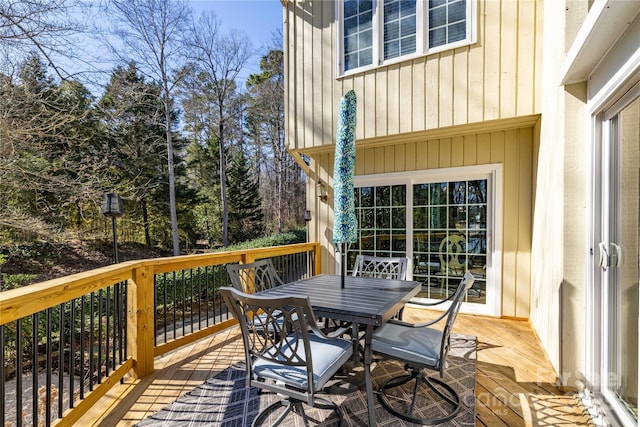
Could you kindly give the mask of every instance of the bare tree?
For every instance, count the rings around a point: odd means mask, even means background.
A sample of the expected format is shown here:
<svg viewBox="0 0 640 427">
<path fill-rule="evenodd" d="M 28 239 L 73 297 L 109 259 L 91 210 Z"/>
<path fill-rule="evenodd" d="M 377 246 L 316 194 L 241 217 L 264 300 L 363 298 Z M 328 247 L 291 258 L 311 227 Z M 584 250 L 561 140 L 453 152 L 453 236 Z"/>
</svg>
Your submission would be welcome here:
<svg viewBox="0 0 640 427">
<path fill-rule="evenodd" d="M 281 33 L 275 32 L 270 45 L 264 45 L 268 50 L 260 59 L 260 73 L 250 75 L 247 84 L 248 91 L 250 98 L 246 124 L 250 141 L 256 151 L 255 162 L 260 173 L 261 183 L 261 191 L 267 227 L 269 231 L 281 232 L 288 227 L 301 223 L 305 200 L 299 195 L 304 193 L 305 178 L 300 168 L 287 150 L 284 128 L 284 68 Z"/>
<path fill-rule="evenodd" d="M 199 21 L 194 22 L 190 32 L 189 41 L 193 55 L 192 59 L 198 76 L 202 81 L 202 86 L 211 88 L 212 104 L 216 113 L 210 116 L 210 120 L 217 120 L 217 137 L 219 145 L 219 156 L 222 214 L 222 238 L 224 247 L 228 246 L 228 204 L 227 200 L 225 147 L 227 134 L 226 129 L 233 121 L 237 121 L 242 110 L 229 106 L 236 97 L 235 93 L 237 86 L 235 80 L 252 55 L 252 46 L 246 34 L 237 32 L 226 34 L 219 34 L 220 23 L 215 14 L 211 12 L 201 14 Z"/>
<path fill-rule="evenodd" d="M 118 56 L 126 60 L 135 59 L 143 73 L 161 85 L 165 113 L 168 166 L 169 196 L 173 251 L 174 255 L 180 255 L 180 248 L 176 207 L 174 160 L 174 149 L 172 137 L 173 111 L 172 92 L 183 75 L 175 71 L 183 68 L 185 58 L 185 47 L 183 36 L 190 20 L 191 11 L 186 0 L 110 0 L 117 19 L 122 25 L 114 32 L 124 43 L 118 47 Z"/>
<path fill-rule="evenodd" d="M 92 112 L 92 98 L 86 88 L 79 83 L 71 80 L 58 83 L 48 76 L 46 64 L 34 53 L 21 65 L 15 77 L 0 74 L 0 215 L 3 219 L 2 223 L 15 229 L 31 230 L 38 233 L 44 229 L 39 222 L 55 221 L 63 226 L 65 216 L 77 207 L 80 214 L 82 203 L 94 200 L 100 185 L 98 174 L 102 160 L 95 149 L 96 142 L 100 140 L 100 131 Z M 38 221 L 39 216 L 45 221 Z"/>
<path fill-rule="evenodd" d="M 3 72 L 8 72 L 22 62 L 29 55 L 35 53 L 44 59 L 48 67 L 62 80 L 71 76 L 63 67 L 63 60 L 79 59 L 79 38 L 85 32 L 85 25 L 79 21 L 89 10 L 89 6 L 81 0 L 1 0 L 0 5 L 0 63 Z"/>
</svg>

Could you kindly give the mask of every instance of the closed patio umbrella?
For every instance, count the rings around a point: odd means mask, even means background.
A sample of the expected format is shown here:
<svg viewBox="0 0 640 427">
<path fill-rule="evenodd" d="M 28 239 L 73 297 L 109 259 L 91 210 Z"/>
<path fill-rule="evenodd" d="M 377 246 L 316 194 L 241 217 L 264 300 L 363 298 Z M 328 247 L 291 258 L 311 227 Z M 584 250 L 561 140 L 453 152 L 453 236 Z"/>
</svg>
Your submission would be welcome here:
<svg viewBox="0 0 640 427">
<path fill-rule="evenodd" d="M 344 289 L 344 278 L 346 274 L 346 257 L 349 246 L 357 240 L 357 222 L 354 201 L 354 180 L 355 158 L 356 94 L 351 89 L 342 98 L 339 105 L 334 167 L 334 220 L 333 241 L 337 251 L 341 256 L 341 285 Z"/>
</svg>

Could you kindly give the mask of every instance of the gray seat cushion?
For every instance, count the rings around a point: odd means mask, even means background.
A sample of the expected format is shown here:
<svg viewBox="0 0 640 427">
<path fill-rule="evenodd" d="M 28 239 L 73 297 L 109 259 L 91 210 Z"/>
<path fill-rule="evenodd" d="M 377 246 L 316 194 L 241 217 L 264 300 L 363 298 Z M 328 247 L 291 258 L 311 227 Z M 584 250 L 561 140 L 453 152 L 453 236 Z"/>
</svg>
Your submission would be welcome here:
<svg viewBox="0 0 640 427">
<path fill-rule="evenodd" d="M 322 339 L 310 333 L 310 342 L 312 357 L 315 392 L 320 391 L 325 384 L 352 355 L 353 345 L 349 340 L 337 339 Z M 300 389 L 308 389 L 307 366 L 291 366 L 283 365 L 262 359 L 256 359 L 253 364 L 253 373 L 255 377 L 269 378 Z M 302 338 L 294 341 L 298 353 L 304 358 L 304 346 Z M 286 349 L 284 354 L 291 354 L 291 349 Z"/>
<path fill-rule="evenodd" d="M 438 368 L 440 363 L 440 353 L 442 338 L 442 331 L 426 327 L 413 328 L 392 323 L 388 323 L 375 330 L 372 339 L 372 351 L 405 361 L 415 363 L 434 368 Z"/>
</svg>

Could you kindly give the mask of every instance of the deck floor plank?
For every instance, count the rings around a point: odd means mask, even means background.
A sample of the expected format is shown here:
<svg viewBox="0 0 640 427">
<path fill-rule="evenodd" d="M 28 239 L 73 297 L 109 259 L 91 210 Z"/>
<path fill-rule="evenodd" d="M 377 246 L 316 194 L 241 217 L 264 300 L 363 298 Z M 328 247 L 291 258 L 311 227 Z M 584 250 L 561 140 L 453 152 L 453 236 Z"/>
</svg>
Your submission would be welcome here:
<svg viewBox="0 0 640 427">
<path fill-rule="evenodd" d="M 453 332 L 477 336 L 476 426 L 507 427 L 521 427 L 551 425 L 556 426 L 594 426 L 575 396 L 557 387 L 557 377 L 528 321 L 459 314 Z M 131 426 L 157 411 L 234 363 L 243 360 L 244 352 L 237 328 L 231 328 L 157 358 L 155 372 L 149 377 L 139 380 L 129 380 L 115 387 L 80 421 L 85 426 L 118 427 Z M 410 307 L 406 307 L 403 317 L 404 321 L 417 322 L 433 319 L 438 312 Z"/>
</svg>

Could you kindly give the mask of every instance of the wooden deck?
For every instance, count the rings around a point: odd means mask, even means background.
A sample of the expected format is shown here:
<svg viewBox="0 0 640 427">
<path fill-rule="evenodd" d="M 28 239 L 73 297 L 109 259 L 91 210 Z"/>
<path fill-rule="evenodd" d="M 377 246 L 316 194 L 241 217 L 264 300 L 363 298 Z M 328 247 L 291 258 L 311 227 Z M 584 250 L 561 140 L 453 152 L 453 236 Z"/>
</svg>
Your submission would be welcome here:
<svg viewBox="0 0 640 427">
<path fill-rule="evenodd" d="M 453 331 L 478 337 L 476 392 L 476 426 L 500 427 L 539 426 L 594 426 L 572 393 L 563 391 L 555 385 L 556 376 L 528 322 L 519 320 L 508 320 L 460 314 Z M 117 386 L 77 424 L 88 426 L 131 426 L 167 405 L 180 396 L 232 364 L 243 359 L 243 351 L 238 329 L 234 327 L 156 359 L 156 369 L 153 375 L 142 380 L 130 382 Z M 407 308 L 403 318 L 408 321 L 419 321 L 433 317 L 433 312 L 417 309 Z"/>
</svg>

